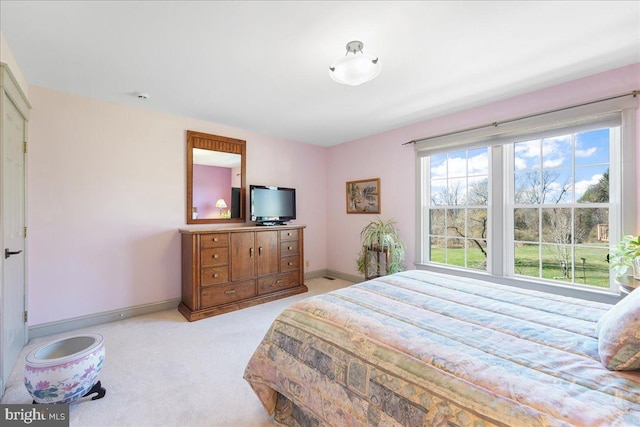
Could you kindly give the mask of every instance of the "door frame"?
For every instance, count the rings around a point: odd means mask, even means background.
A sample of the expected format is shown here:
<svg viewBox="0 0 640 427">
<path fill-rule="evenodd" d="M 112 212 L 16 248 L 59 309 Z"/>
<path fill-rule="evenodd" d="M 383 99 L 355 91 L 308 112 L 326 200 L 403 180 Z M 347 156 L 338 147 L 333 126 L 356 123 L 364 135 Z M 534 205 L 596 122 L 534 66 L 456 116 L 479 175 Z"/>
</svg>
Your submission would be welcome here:
<svg viewBox="0 0 640 427">
<path fill-rule="evenodd" d="M 25 144 L 28 139 L 28 124 L 29 112 L 31 106 L 7 64 L 0 62 L 0 97 L 0 121 L 3 120 L 3 112 L 2 101 L 5 95 L 12 102 L 24 120 L 24 131 L 23 140 Z M 25 148 L 24 159 L 24 174 L 23 178 L 24 192 L 24 224 L 25 228 L 24 255 L 24 288 L 23 290 L 25 313 L 28 309 L 28 270 L 27 266 L 28 242 L 26 238 L 27 222 L 27 208 L 28 204 L 27 199 L 27 154 Z M 4 342 L 4 330 L 0 330 L 0 397 L 4 394 L 6 383 L 2 373 L 6 367 L 3 366 L 5 353 Z M 5 286 L 4 279 L 4 257 L 0 257 L 0 308 L 4 305 Z M 2 182 L 3 177 L 0 173 L 0 209 L 3 209 L 4 198 L 4 194 Z M 3 161 L 4 151 L 4 143 L 3 136 L 0 134 L 0 161 Z M 25 318 L 24 329 L 24 335 L 23 346 L 28 342 L 28 325 Z M 3 221 L 0 221 L 0 241 L 4 242 L 4 226 Z"/>
</svg>

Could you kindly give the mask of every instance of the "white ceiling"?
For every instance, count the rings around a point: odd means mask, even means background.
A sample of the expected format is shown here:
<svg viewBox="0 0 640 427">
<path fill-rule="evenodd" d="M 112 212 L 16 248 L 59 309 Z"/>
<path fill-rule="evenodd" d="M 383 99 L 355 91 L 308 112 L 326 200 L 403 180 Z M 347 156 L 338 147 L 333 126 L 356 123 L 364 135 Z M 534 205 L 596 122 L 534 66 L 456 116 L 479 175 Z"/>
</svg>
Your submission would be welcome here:
<svg viewBox="0 0 640 427">
<path fill-rule="evenodd" d="M 1 30 L 29 84 L 100 99 L 209 121 L 296 141 L 329 146 L 447 114 L 640 61 L 640 1 L 411 1 L 228 1 L 64 1 L 0 1 Z M 356 87 L 341 85 L 329 79 L 328 67 L 344 54 L 347 41 L 362 40 L 365 53 L 381 58 L 382 72 L 375 80 Z M 146 102 L 135 97 L 137 91 L 151 94 Z"/>
</svg>

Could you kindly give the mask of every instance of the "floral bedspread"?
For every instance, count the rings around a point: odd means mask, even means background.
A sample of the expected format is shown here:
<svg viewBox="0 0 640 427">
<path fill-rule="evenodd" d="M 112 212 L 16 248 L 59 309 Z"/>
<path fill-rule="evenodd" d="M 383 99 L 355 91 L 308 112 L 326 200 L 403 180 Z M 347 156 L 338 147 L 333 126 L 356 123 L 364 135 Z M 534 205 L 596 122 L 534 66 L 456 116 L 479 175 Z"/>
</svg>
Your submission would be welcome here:
<svg viewBox="0 0 640 427">
<path fill-rule="evenodd" d="M 269 414 L 275 414 L 276 421 L 289 426 L 582 426 L 640 426 L 640 372 L 613 372 L 604 368 L 599 359 L 595 323 L 612 306 L 424 271 L 408 271 L 375 279 L 295 303 L 279 315 L 248 363 L 244 377 L 250 384 Z"/>
</svg>

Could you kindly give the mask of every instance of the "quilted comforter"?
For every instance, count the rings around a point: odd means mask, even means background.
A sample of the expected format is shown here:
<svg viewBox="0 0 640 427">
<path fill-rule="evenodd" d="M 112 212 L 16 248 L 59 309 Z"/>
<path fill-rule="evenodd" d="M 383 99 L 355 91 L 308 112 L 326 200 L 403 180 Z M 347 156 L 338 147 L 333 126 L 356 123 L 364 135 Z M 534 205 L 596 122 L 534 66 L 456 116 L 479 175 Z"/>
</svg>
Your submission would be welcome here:
<svg viewBox="0 0 640 427">
<path fill-rule="evenodd" d="M 289 426 L 617 426 L 640 425 L 640 372 L 609 372 L 600 362 L 595 327 L 597 320 L 612 306 L 468 279 L 422 271 L 408 271 L 375 279 L 295 303 L 278 316 L 248 363 L 244 375 L 269 414 L 275 414 L 276 421 Z"/>
</svg>

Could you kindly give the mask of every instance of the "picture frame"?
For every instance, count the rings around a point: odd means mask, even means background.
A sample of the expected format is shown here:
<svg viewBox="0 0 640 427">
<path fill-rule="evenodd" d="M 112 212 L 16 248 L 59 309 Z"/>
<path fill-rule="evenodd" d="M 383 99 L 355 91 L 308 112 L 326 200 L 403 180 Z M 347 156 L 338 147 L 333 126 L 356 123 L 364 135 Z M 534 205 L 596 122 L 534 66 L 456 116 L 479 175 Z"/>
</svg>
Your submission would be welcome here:
<svg viewBox="0 0 640 427">
<path fill-rule="evenodd" d="M 380 187 L 380 178 L 366 179 L 346 182 L 346 214 L 380 214 L 381 210 Z"/>
</svg>

